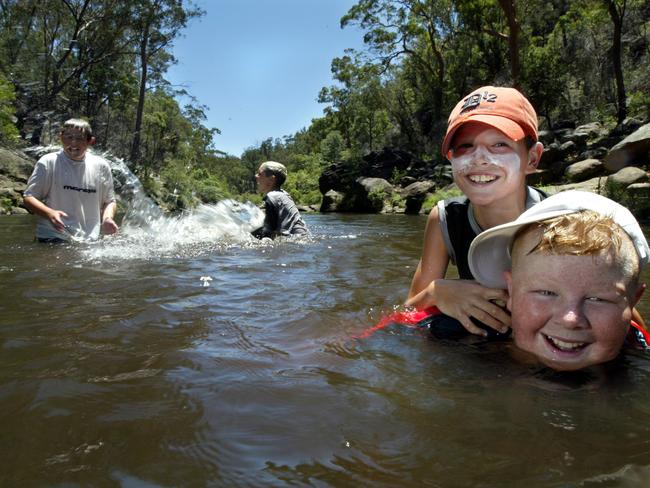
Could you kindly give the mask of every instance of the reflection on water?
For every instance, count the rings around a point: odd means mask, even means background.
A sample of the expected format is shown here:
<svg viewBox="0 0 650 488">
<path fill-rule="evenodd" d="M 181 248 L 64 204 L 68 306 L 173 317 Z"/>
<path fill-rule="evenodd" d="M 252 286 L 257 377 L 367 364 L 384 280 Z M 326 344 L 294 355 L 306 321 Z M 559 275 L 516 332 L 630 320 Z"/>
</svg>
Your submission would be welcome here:
<svg viewBox="0 0 650 488">
<path fill-rule="evenodd" d="M 364 339 L 353 339 L 404 298 L 420 249 L 424 218 L 399 216 L 306 215 L 313 237 L 304 241 L 259 243 L 235 234 L 196 236 L 201 226 L 178 221 L 167 242 L 160 233 L 129 231 L 93 245 L 55 246 L 33 244 L 32 217 L 3 217 L 0 238 L 0 410 L 2 417 L 0 486 L 600 486 L 645 486 L 650 479 L 650 434 L 646 419 L 650 413 L 650 361 L 642 354 L 629 354 L 605 376 L 558 374 L 513 362 L 509 343 L 433 341 L 419 329 L 391 326 Z"/>
</svg>

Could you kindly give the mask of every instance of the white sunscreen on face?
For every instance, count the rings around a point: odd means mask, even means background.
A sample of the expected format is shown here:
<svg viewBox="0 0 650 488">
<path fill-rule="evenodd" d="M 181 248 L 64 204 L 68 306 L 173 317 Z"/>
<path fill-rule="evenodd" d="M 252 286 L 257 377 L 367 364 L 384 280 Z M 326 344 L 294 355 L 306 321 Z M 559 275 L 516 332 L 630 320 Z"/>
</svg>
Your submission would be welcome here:
<svg viewBox="0 0 650 488">
<path fill-rule="evenodd" d="M 514 152 L 510 152 L 505 154 L 498 154 L 490 153 L 482 144 L 478 148 L 469 153 L 459 157 L 454 157 L 450 158 L 453 174 L 466 174 L 472 169 L 482 166 L 492 165 L 502 168 L 508 172 L 518 172 L 520 169 L 520 158 L 518 154 Z"/>
</svg>

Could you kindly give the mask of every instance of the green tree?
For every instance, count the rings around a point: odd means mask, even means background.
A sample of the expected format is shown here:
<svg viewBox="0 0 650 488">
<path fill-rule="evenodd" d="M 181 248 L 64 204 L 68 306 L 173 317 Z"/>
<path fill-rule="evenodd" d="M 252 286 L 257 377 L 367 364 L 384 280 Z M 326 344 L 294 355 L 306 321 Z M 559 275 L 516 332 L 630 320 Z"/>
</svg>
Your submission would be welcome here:
<svg viewBox="0 0 650 488">
<path fill-rule="evenodd" d="M 202 15 L 204 11 L 194 8 L 185 8 L 182 2 L 175 0 L 138 0 L 133 9 L 133 30 L 137 39 L 139 68 L 140 74 L 139 91 L 132 148 L 130 157 L 131 161 L 137 162 L 140 157 L 140 147 L 146 90 L 149 80 L 158 77 L 174 60 L 172 55 L 166 50 L 191 18 Z"/>
</svg>

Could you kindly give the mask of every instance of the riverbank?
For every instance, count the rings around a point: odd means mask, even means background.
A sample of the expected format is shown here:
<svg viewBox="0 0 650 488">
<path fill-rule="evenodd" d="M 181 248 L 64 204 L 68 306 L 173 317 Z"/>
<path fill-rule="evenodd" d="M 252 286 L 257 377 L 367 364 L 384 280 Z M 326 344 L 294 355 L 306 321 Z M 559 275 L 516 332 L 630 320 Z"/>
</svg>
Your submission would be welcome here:
<svg viewBox="0 0 650 488">
<path fill-rule="evenodd" d="M 629 119 L 617 126 L 607 126 L 596 122 L 585 125 L 540 132 L 540 141 L 546 146 L 538 170 L 529 177 L 529 183 L 552 193 L 569 189 L 578 189 L 603 194 L 628 206 L 640 220 L 650 220 L 650 123 L 636 119 Z M 417 214 L 428 213 L 438 200 L 459 194 L 452 181 L 449 165 L 433 161 L 422 161 L 403 151 L 393 148 L 385 148 L 381 151 L 369 153 L 355 171 L 343 160 L 325 168 L 318 179 L 323 202 L 319 206 L 298 205 L 302 212 L 398 213 Z M 0 214 L 18 214 L 28 212 L 23 206 L 22 195 L 37 158 L 22 148 L 0 148 Z M 162 195 L 150 195 L 165 211 L 172 212 L 183 209 L 170 203 L 170 199 Z"/>
</svg>

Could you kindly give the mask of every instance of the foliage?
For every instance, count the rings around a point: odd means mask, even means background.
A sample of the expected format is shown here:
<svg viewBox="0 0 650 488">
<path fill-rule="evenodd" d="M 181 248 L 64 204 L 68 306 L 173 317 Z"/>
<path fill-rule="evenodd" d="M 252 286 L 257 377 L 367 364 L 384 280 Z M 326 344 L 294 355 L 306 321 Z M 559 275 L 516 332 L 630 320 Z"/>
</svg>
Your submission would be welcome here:
<svg viewBox="0 0 650 488">
<path fill-rule="evenodd" d="M 0 143 L 10 145 L 17 142 L 19 134 L 14 122 L 15 109 L 13 104 L 15 101 L 15 93 L 12 85 L 7 82 L 0 73 Z"/>
<path fill-rule="evenodd" d="M 428 194 L 423 203 L 420 211 L 428 213 L 432 208 L 436 206 L 439 201 L 449 198 L 457 197 L 462 195 L 462 192 L 458 188 L 454 186 L 455 187 L 440 190 L 432 194 Z"/>
<path fill-rule="evenodd" d="M 650 120 L 650 11 L 647 0 L 359 0 L 340 21 L 343 28 L 353 26 L 363 31 L 364 49 L 348 51 L 331 61 L 332 83 L 315 94 L 323 105 L 323 115 L 292 135 L 270 137 L 234 156 L 218 151 L 218 129 L 206 126 L 205 107 L 187 92 L 173 89 L 165 79 L 167 69 L 174 61 L 171 46 L 188 24 L 205 13 L 189 0 L 7 0 L 0 6 L 0 142 L 5 144 L 17 135 L 33 143 L 48 143 L 47 138 L 66 117 L 85 115 L 94 127 L 100 147 L 126 159 L 152 192 L 164 193 L 171 205 L 186 206 L 234 195 L 260 203 L 262 197 L 255 192 L 254 174 L 261 161 L 277 160 L 290 170 L 285 186 L 298 204 L 317 204 L 321 198 L 317 180 L 325 167 L 337 162 L 346 178 L 359 177 L 364 155 L 389 145 L 411 152 L 416 158 L 440 163 L 439 145 L 445 131 L 447 115 L 460 98 L 471 90 L 485 84 L 517 86 L 528 96 L 548 129 L 567 119 L 579 124 L 594 121 L 620 121 L 624 114 Z M 399 170 L 391 176 L 394 183 L 404 176 Z M 444 181 L 447 166 L 437 165 Z M 433 205 L 436 197 L 430 197 L 424 205 Z"/>
</svg>

